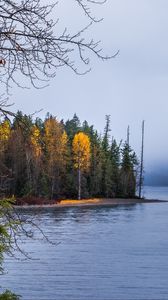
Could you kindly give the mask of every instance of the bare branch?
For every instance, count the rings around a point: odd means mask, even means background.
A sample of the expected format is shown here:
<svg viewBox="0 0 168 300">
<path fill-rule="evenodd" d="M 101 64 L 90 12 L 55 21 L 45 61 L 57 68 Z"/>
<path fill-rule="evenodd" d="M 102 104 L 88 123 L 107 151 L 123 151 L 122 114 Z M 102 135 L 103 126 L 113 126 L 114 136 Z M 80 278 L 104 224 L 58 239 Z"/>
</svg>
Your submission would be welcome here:
<svg viewBox="0 0 168 300">
<path fill-rule="evenodd" d="M 85 0 L 75 0 L 90 20 L 89 25 L 74 34 L 69 34 L 66 28 L 63 33 L 57 36 L 55 35 L 58 19 L 54 22 L 50 17 L 50 13 L 56 7 L 57 3 L 49 5 L 42 5 L 40 0 L 19 0 L 16 2 L 13 0 L 2 0 L 0 3 L 0 82 L 6 86 L 7 92 L 15 84 L 20 87 L 27 87 L 28 81 L 36 88 L 40 88 L 47 85 L 49 80 L 55 76 L 58 69 L 63 67 L 67 67 L 77 74 L 84 74 L 90 71 L 90 57 L 92 53 L 100 59 L 106 60 L 116 56 L 118 52 L 111 56 L 104 55 L 99 42 L 94 41 L 94 38 L 89 40 L 85 38 L 85 31 L 91 26 L 93 22 L 99 22 L 102 20 L 97 20 L 92 14 L 88 4 L 102 4 L 107 1 Z M 18 77 L 20 73 L 26 80 L 24 85 L 20 84 Z M 79 68 L 78 60 L 82 63 Z"/>
</svg>

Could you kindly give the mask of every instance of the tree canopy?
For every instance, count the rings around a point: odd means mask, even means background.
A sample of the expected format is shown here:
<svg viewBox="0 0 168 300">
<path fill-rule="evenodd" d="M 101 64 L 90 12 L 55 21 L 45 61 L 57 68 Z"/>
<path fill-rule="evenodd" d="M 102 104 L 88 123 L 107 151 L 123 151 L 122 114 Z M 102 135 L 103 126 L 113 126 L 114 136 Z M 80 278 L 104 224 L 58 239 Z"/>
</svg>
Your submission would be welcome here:
<svg viewBox="0 0 168 300">
<path fill-rule="evenodd" d="M 81 125 L 79 118 L 75 115 L 71 120 L 63 121 L 58 121 L 56 117 L 48 114 L 45 120 L 34 119 L 19 112 L 11 124 L 5 118 L 0 124 L 0 143 L 1 147 L 0 156 L 0 191 L 1 197 L 10 197 L 14 194 L 16 198 L 31 196 L 53 199 L 77 198 L 79 195 L 79 180 L 80 178 L 81 197 L 85 198 L 92 197 L 134 197 L 135 193 L 138 165 L 136 155 L 127 142 L 118 144 L 115 139 L 110 137 L 110 116 L 107 117 L 103 137 L 86 121 Z M 24 127 L 19 124 L 26 124 L 26 132 Z"/>
</svg>

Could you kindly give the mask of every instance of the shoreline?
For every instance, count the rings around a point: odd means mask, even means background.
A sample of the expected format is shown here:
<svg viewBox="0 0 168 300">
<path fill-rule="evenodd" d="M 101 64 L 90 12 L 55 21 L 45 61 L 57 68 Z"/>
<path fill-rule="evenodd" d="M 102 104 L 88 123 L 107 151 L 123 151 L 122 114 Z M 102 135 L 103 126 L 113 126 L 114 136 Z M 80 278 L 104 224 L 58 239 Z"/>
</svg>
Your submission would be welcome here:
<svg viewBox="0 0 168 300">
<path fill-rule="evenodd" d="M 168 200 L 150 199 L 128 199 L 116 198 L 108 199 L 100 198 L 101 199 L 94 198 L 96 199 L 92 199 L 72 200 L 61 200 L 60 202 L 53 204 L 37 204 L 31 205 L 27 204 L 21 205 L 14 205 L 15 208 L 51 208 L 76 207 L 103 206 L 113 206 L 122 205 L 141 204 L 147 204 L 168 202 Z"/>
</svg>

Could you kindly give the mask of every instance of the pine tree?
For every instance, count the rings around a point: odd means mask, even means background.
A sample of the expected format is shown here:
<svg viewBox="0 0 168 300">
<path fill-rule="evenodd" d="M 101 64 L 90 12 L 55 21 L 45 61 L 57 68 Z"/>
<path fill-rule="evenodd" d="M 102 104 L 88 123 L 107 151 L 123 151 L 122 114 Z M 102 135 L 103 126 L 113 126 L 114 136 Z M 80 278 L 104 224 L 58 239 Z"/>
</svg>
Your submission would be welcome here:
<svg viewBox="0 0 168 300">
<path fill-rule="evenodd" d="M 105 117 L 106 121 L 106 124 L 104 130 L 104 134 L 102 142 L 102 147 L 104 152 L 107 153 L 109 149 L 109 137 L 111 129 L 110 128 L 110 115 L 106 115 Z"/>
<path fill-rule="evenodd" d="M 120 175 L 120 179 L 121 195 L 123 197 L 135 197 L 136 191 L 136 186 L 135 167 L 136 167 L 138 163 L 136 155 L 128 144 L 126 141 L 122 150 L 122 159 Z"/>
<path fill-rule="evenodd" d="M 103 172 L 102 181 L 102 194 L 103 196 L 108 198 L 113 196 L 112 183 L 112 178 L 111 176 L 112 172 L 112 168 L 110 150 L 110 146 L 109 142 L 110 132 L 111 131 L 110 126 L 110 115 L 106 115 L 106 123 L 104 131 L 104 134 L 102 142 L 103 157 L 102 174 Z"/>
<path fill-rule="evenodd" d="M 65 130 L 68 136 L 70 143 L 72 143 L 73 139 L 75 134 L 79 132 L 81 129 L 80 121 L 77 115 L 75 113 L 73 117 L 71 120 L 67 120 L 65 124 Z"/>
<path fill-rule="evenodd" d="M 119 191 L 119 187 L 120 165 L 120 145 L 117 145 L 117 143 L 115 139 L 112 139 L 111 150 L 110 149 L 111 163 L 112 169 L 111 173 L 112 185 L 113 196 L 116 197 L 118 195 Z"/>
<path fill-rule="evenodd" d="M 93 129 L 93 125 L 89 128 L 91 129 L 90 131 L 91 151 L 91 158 L 90 177 L 89 183 L 90 185 L 90 193 L 92 197 L 100 197 L 102 194 L 102 180 L 103 172 L 102 174 L 103 158 L 103 154 L 101 142 L 101 139 L 97 132 Z"/>
</svg>

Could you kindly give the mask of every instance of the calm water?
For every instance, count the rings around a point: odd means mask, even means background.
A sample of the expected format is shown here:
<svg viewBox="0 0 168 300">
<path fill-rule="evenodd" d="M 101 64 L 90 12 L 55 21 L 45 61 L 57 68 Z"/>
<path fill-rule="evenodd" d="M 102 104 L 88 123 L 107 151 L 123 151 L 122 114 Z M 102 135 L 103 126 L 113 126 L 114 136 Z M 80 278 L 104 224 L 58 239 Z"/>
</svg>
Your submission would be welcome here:
<svg viewBox="0 0 168 300">
<path fill-rule="evenodd" d="M 141 204 L 126 206 L 87 208 L 82 207 L 75 208 L 53 209 L 34 210 L 30 209 L 23 212 L 27 215 L 33 217 L 42 228 L 49 238 L 55 243 L 60 242 L 58 245 L 52 245 L 44 241 L 34 240 L 26 240 L 24 246 L 31 254 L 33 260 L 23 261 L 17 261 L 10 258 L 6 259 L 5 267 L 9 273 L 1 277 L 1 285 L 5 288 L 9 288 L 23 296 L 23 300 L 136 300 L 168 300 L 168 294 L 168 203 L 162 203 L 154 204 Z"/>
<path fill-rule="evenodd" d="M 157 187 L 145 186 L 143 192 L 143 196 L 144 194 L 145 198 L 149 199 L 153 199 L 168 200 L 168 187 Z"/>
</svg>

